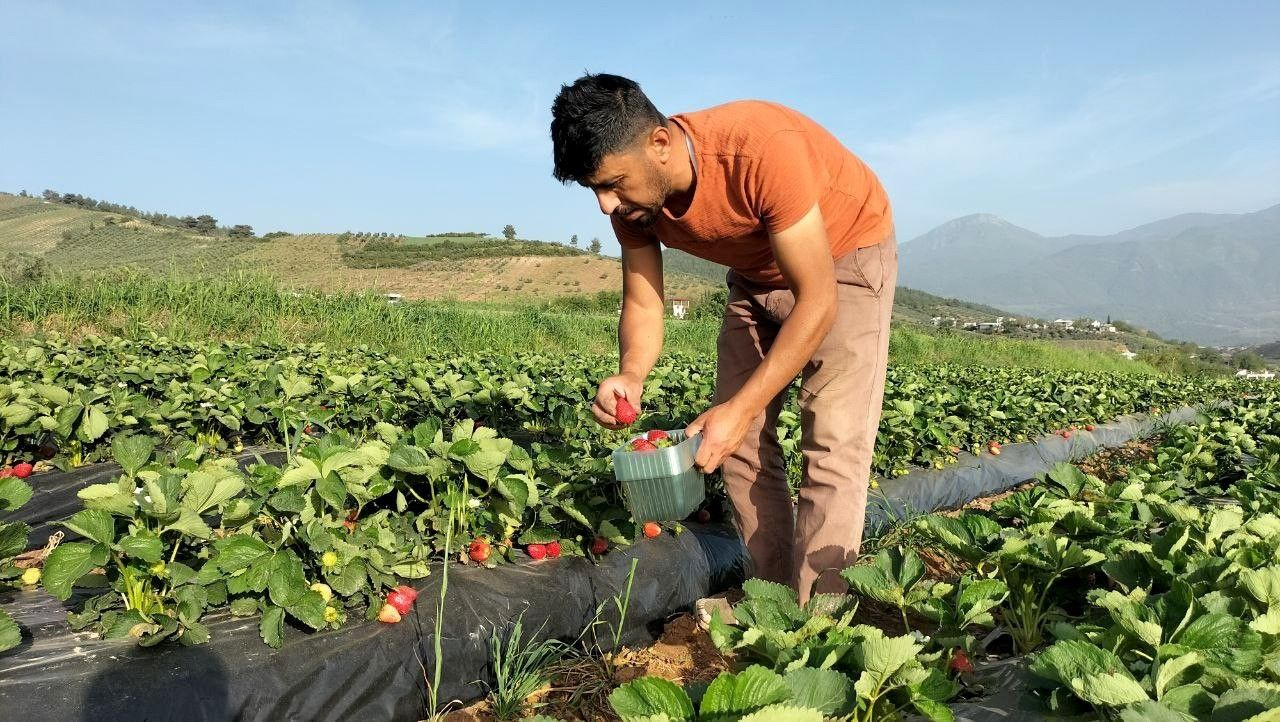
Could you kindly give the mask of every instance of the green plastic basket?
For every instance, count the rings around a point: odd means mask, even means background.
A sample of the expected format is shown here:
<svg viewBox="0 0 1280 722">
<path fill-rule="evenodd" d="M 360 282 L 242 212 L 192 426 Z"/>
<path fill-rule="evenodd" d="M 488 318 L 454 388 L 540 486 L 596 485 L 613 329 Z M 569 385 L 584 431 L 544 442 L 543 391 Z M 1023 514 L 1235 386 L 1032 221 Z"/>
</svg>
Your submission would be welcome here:
<svg viewBox="0 0 1280 722">
<path fill-rule="evenodd" d="M 636 522 L 683 520 L 705 501 L 705 479 L 701 471 L 696 468 L 694 461 L 701 439 L 701 435 L 686 439 L 683 430 L 667 432 L 674 445 L 663 449 L 645 452 L 633 452 L 629 450 L 629 442 L 612 453 L 615 477 L 622 485 L 629 509 Z"/>
</svg>

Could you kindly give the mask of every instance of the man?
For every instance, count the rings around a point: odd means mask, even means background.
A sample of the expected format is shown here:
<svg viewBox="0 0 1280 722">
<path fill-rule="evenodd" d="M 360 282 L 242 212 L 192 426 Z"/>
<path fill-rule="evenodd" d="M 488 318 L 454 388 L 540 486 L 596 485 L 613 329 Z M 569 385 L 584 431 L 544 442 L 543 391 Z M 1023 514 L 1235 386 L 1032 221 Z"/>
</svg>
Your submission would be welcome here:
<svg viewBox="0 0 1280 722">
<path fill-rule="evenodd" d="M 643 383 L 661 353 L 663 334 L 664 296 L 661 244 L 728 266 L 729 297 L 719 341 L 715 404 L 688 426 L 688 433 L 704 435 L 696 461 L 705 472 L 720 469 L 757 577 L 794 586 L 804 602 L 813 594 L 844 591 L 839 573 L 854 561 L 860 548 L 873 448 L 882 405 L 897 257 L 890 206 L 883 188 L 871 170 L 817 123 L 776 103 L 742 101 L 665 118 L 633 81 L 618 76 L 589 74 L 562 88 L 554 102 L 551 127 L 555 178 L 592 188 L 602 212 L 609 215 L 622 250 L 623 306 L 619 327 L 621 370 L 601 383 L 592 409 L 599 424 L 617 430 L 616 399 L 620 396 L 639 408 Z M 804 478 L 794 510 L 776 428 L 785 390 L 802 373 L 799 401 L 802 410 Z"/>
</svg>

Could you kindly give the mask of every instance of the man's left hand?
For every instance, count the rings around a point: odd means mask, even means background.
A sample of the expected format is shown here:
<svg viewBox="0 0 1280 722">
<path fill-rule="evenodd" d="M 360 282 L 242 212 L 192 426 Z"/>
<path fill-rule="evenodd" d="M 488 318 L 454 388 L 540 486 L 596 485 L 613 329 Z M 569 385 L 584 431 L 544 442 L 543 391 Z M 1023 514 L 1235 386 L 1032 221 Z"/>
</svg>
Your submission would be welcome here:
<svg viewBox="0 0 1280 722">
<path fill-rule="evenodd" d="M 703 438 L 695 459 L 695 464 L 705 473 L 712 473 L 722 464 L 724 460 L 740 447 L 752 422 L 758 414 L 745 409 L 732 400 L 712 407 L 693 421 L 686 429 L 686 436 L 690 437 L 701 432 Z"/>
</svg>

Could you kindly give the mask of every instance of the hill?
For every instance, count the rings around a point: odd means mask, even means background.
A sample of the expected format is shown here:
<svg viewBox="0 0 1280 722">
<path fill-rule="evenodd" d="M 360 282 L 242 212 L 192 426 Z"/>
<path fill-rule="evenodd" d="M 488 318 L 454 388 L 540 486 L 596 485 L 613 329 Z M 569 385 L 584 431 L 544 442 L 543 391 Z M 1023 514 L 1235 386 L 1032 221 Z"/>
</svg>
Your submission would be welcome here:
<svg viewBox="0 0 1280 722">
<path fill-rule="evenodd" d="M 204 234 L 147 221 L 135 215 L 94 210 L 0 192 L 0 255 L 21 253 L 41 260 L 54 271 L 91 272 L 127 267 L 153 273 L 213 273 L 242 269 L 268 272 L 284 284 L 324 291 L 372 290 L 401 294 L 408 299 L 442 299 L 501 301 L 535 300 L 620 290 L 620 261 L 558 244 L 518 239 L 514 241 L 464 234 L 443 236 L 365 239 L 353 233 L 275 234 L 262 238 L 235 238 L 222 233 Z M 674 272 L 667 277 L 667 293 L 697 298 L 717 285 L 695 276 Z"/>
<path fill-rule="evenodd" d="M 1169 336 L 1211 344 L 1241 344 L 1265 342 L 1280 336 L 1280 286 L 1273 280 L 1280 275 L 1280 205 L 1250 214 L 1183 214 L 1109 236 L 1045 237 L 994 216 L 976 215 L 953 220 L 901 246 L 901 278 L 905 284 L 932 292 L 972 299 L 1023 314 L 1041 317 L 1120 317 Z"/>
</svg>

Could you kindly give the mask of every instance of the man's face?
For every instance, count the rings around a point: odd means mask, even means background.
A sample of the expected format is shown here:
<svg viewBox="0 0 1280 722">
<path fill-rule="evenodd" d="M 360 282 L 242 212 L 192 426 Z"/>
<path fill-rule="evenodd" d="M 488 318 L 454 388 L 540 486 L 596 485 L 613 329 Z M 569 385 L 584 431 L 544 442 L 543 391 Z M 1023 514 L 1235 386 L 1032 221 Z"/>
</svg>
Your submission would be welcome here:
<svg viewBox="0 0 1280 722">
<path fill-rule="evenodd" d="M 588 179 L 586 184 L 595 193 L 602 212 L 625 221 L 632 225 L 649 226 L 655 223 L 671 190 L 671 183 L 663 173 L 650 146 L 646 144 L 606 156 L 593 176 Z"/>
</svg>

